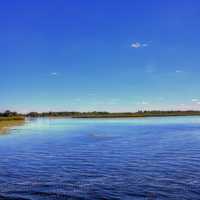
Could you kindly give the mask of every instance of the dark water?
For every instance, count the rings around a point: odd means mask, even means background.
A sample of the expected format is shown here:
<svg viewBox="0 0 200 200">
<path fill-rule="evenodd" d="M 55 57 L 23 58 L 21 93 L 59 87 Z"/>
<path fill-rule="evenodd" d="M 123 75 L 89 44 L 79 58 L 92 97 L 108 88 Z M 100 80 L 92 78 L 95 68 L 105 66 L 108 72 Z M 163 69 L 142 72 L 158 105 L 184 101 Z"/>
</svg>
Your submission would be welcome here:
<svg viewBox="0 0 200 200">
<path fill-rule="evenodd" d="M 0 199 L 10 199 L 14 200 L 27 199 L 35 200 L 58 199 L 75 199 L 100 200 L 111 199 L 134 200 L 167 200 L 171 199 L 184 200 L 200 200 L 200 117 L 172 117 L 170 118 L 124 119 L 120 120 L 97 120 L 41 119 L 29 122 L 23 126 L 12 129 L 9 134 L 0 136 Z"/>
</svg>

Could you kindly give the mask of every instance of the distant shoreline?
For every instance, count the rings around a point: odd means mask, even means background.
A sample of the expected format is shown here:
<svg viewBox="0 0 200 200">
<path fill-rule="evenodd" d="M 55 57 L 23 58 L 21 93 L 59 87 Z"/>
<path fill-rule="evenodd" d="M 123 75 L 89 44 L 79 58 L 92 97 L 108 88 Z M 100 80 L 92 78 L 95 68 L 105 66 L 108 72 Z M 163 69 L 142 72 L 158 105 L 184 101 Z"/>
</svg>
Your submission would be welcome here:
<svg viewBox="0 0 200 200">
<path fill-rule="evenodd" d="M 58 119 L 60 118 L 65 119 L 118 119 L 116 118 L 120 119 L 133 118 L 131 119 L 142 118 L 148 118 L 153 117 L 157 118 L 162 117 L 182 117 L 186 116 L 185 117 L 189 116 L 187 117 L 194 116 L 200 116 L 200 114 L 196 115 L 153 115 L 139 116 L 130 116 L 126 115 L 122 116 L 118 115 L 110 116 L 112 115 L 106 116 L 46 116 L 30 117 L 26 117 L 29 118 L 41 118 Z"/>
<path fill-rule="evenodd" d="M 0 113 L 0 121 L 24 120 L 27 117 L 33 118 L 42 117 L 46 117 L 55 118 L 59 117 L 70 118 L 131 118 L 152 117 L 160 117 L 181 116 L 200 116 L 200 111 L 196 110 L 192 110 L 180 111 L 179 110 L 175 111 L 161 111 L 157 110 L 147 111 L 127 112 L 100 112 L 96 111 L 92 112 L 82 112 L 72 111 L 52 112 L 54 111 L 48 112 L 30 112 L 26 114 L 24 114 L 13 112 L 12 112 L 8 110 L 6 112 L 2 113 Z"/>
<path fill-rule="evenodd" d="M 200 115 L 150 115 L 148 116 L 90 116 L 74 117 L 62 117 L 64 118 L 79 119 L 109 119 L 122 118 L 120 119 L 127 118 L 145 118 L 156 117 L 154 118 L 158 117 L 156 118 L 161 117 L 182 117 L 186 116 L 185 117 L 189 116 L 187 117 L 194 116 L 200 116 Z M 59 117 L 54 117 L 57 118 L 61 118 Z"/>
<path fill-rule="evenodd" d="M 4 117 L 0 116 L 0 134 L 5 133 L 11 128 L 15 127 L 16 126 L 23 125 L 25 122 L 26 118 L 44 118 L 57 119 L 61 118 L 66 119 L 124 119 L 131 118 L 133 119 L 140 118 L 161 117 L 178 117 L 200 116 L 200 112 L 198 111 L 194 112 L 188 111 L 186 112 L 181 112 L 177 113 L 173 112 L 169 113 L 148 113 L 150 112 L 142 113 L 110 113 L 104 114 L 90 113 L 89 115 L 85 114 L 75 115 L 69 116 L 68 114 L 67 116 L 56 114 L 58 115 L 49 115 L 46 113 L 42 115 L 40 114 L 32 116 L 23 115 L 15 116 L 10 116 Z"/>
</svg>

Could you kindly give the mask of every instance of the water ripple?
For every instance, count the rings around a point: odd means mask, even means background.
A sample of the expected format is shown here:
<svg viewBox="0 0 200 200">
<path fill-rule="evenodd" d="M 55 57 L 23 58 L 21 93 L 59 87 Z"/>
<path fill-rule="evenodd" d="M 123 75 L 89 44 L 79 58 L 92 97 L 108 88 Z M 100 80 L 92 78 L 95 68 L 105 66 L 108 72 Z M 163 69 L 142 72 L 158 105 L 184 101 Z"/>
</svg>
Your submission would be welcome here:
<svg viewBox="0 0 200 200">
<path fill-rule="evenodd" d="M 36 200 L 71 199 L 100 200 L 105 199 L 140 200 L 200 200 L 200 194 L 199 189 L 200 181 L 200 119 L 194 116 L 194 123 L 191 118 L 173 118 L 173 123 L 168 120 L 161 119 L 162 123 L 156 124 L 154 119 L 150 119 L 133 122 L 129 119 L 120 121 L 91 120 L 91 121 L 71 120 L 67 121 L 63 119 L 46 121 L 44 120 L 29 122 L 28 124 L 11 131 L 7 136 L 0 137 L 0 200 Z"/>
</svg>

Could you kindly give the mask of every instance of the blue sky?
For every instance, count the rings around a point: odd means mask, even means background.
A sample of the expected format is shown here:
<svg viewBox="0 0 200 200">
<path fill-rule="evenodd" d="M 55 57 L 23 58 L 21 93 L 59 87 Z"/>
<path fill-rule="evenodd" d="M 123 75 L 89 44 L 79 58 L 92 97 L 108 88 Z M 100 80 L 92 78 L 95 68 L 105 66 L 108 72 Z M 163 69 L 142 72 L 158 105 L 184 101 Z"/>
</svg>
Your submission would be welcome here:
<svg viewBox="0 0 200 200">
<path fill-rule="evenodd" d="M 0 110 L 10 109 L 23 112 L 34 111 L 65 110 L 72 110 L 89 111 L 93 110 L 122 111 L 135 111 L 139 109 L 200 109 L 200 94 L 199 90 L 200 82 L 199 52 L 200 48 L 200 2 L 195 0 L 170 0 L 166 1 L 152 0 L 108 0 L 84 0 L 57 0 L 36 0 L 32 1 L 22 0 L 1 1 L 0 13 Z"/>
</svg>

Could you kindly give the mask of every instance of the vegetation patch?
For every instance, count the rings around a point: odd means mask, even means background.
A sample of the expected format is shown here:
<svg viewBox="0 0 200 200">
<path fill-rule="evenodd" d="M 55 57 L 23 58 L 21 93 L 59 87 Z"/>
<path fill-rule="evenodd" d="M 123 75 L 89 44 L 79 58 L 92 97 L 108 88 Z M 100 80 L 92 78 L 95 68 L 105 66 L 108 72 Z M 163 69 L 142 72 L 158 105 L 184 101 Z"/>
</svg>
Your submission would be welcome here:
<svg viewBox="0 0 200 200">
<path fill-rule="evenodd" d="M 7 112 L 1 113 L 0 114 L 0 133 L 3 134 L 1 133 L 6 133 L 9 129 L 16 126 L 23 125 L 25 122 L 25 116 L 22 115 L 15 112 L 5 111 Z"/>
</svg>

